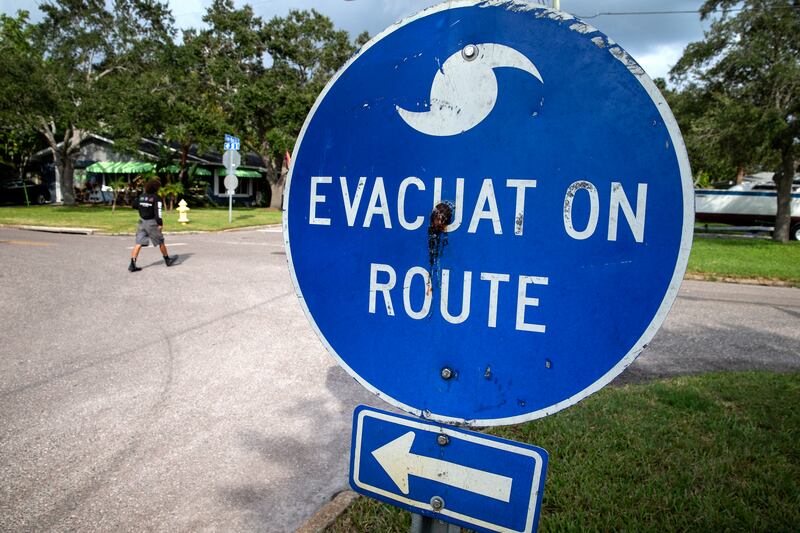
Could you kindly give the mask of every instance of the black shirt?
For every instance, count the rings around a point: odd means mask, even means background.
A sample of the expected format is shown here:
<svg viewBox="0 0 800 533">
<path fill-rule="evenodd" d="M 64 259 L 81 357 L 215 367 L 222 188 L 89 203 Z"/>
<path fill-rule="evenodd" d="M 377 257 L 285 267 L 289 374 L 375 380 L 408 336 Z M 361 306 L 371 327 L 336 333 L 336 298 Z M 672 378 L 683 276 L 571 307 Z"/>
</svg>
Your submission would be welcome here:
<svg viewBox="0 0 800 533">
<path fill-rule="evenodd" d="M 162 208 L 163 204 L 161 198 L 156 194 L 150 194 L 144 193 L 135 199 L 132 207 L 139 210 L 139 215 L 142 220 L 150 220 L 155 219 L 158 226 L 163 226 L 162 213 Z"/>
</svg>

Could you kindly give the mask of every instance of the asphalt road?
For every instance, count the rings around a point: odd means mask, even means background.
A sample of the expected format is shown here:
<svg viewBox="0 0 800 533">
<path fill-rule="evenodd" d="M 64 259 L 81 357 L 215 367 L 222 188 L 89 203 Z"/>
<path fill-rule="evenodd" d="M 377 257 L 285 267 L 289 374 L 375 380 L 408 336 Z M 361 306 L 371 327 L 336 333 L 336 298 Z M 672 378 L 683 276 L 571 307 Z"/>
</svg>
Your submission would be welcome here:
<svg viewBox="0 0 800 533">
<path fill-rule="evenodd" d="M 167 237 L 172 252 L 182 255 L 179 264 L 167 269 L 154 249 L 143 249 L 139 263 L 145 270 L 131 275 L 126 270 L 131 237 L 76 236 L 0 229 L 0 477 L 0 530 L 96 531 L 129 530 L 186 531 L 216 530 L 286 532 L 296 528 L 346 485 L 352 408 L 359 403 L 382 404 L 345 374 L 326 353 L 306 322 L 289 281 L 281 235 L 278 229 Z M 800 290 L 686 281 L 668 321 L 645 352 L 615 383 L 711 370 L 800 369 Z"/>
</svg>

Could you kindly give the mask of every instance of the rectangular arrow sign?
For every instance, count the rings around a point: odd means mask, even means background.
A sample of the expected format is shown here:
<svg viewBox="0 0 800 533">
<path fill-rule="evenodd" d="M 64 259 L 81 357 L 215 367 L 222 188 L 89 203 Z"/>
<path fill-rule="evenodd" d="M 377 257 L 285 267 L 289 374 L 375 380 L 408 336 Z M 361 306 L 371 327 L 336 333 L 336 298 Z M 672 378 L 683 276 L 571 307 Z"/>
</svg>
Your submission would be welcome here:
<svg viewBox="0 0 800 533">
<path fill-rule="evenodd" d="M 355 491 L 410 511 L 479 531 L 528 533 L 536 531 L 543 492 L 548 455 L 545 449 L 429 421 L 395 414 L 359 405 L 354 414 L 350 477 L 350 484 Z"/>
</svg>

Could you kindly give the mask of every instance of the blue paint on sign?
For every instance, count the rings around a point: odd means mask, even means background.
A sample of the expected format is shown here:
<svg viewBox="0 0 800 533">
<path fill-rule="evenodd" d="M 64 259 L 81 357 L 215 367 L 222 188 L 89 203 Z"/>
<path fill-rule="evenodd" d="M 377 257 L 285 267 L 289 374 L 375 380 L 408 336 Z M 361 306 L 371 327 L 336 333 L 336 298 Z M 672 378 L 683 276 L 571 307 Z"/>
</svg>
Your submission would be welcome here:
<svg viewBox="0 0 800 533">
<path fill-rule="evenodd" d="M 303 307 L 328 349 L 360 383 L 394 405 L 431 419 L 480 425 L 510 424 L 545 416 L 577 402 L 615 378 L 643 350 L 665 318 L 680 285 L 691 245 L 693 218 L 693 191 L 688 160 L 676 123 L 655 85 L 625 51 L 597 30 L 565 14 L 528 3 L 462 0 L 431 8 L 379 34 L 343 67 L 318 98 L 298 139 L 286 191 L 285 242 L 292 276 Z"/>
<path fill-rule="evenodd" d="M 434 517 L 479 531 L 508 531 L 527 532 L 536 531 L 543 492 L 548 459 L 548 453 L 540 448 L 418 419 L 398 415 L 359 405 L 354 415 L 351 455 L 350 483 L 355 491 L 426 516 Z M 437 496 L 444 506 L 435 512 L 431 502 Z M 444 446 L 438 441 L 443 435 L 446 439 Z"/>
<path fill-rule="evenodd" d="M 240 150 L 240 138 L 227 134 L 223 136 L 225 141 L 223 146 L 225 151 L 230 150 Z"/>
</svg>

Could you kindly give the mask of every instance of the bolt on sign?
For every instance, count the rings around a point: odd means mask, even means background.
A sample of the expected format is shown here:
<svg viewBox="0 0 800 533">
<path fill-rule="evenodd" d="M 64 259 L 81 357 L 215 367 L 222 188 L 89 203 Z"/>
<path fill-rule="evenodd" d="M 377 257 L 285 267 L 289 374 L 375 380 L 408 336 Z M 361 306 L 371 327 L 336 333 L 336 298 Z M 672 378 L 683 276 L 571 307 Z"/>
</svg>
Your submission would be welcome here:
<svg viewBox="0 0 800 533">
<path fill-rule="evenodd" d="M 565 13 L 528 2 L 460 0 L 429 8 L 386 29 L 361 48 L 326 86 L 308 116 L 295 147 L 287 183 L 284 234 L 291 275 L 303 309 L 327 349 L 358 382 L 389 403 L 431 423 L 488 426 L 522 423 L 562 410 L 603 387 L 635 360 L 662 324 L 676 296 L 692 245 L 693 191 L 687 155 L 676 123 L 660 92 L 639 65 L 608 36 Z M 472 524 L 488 531 L 507 530 Z"/>
</svg>

